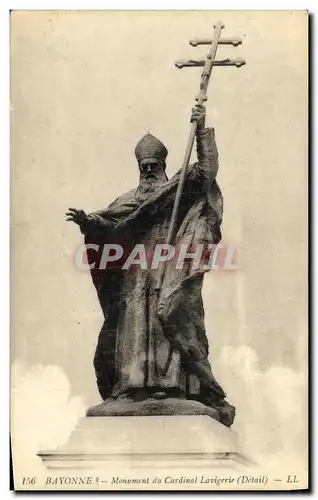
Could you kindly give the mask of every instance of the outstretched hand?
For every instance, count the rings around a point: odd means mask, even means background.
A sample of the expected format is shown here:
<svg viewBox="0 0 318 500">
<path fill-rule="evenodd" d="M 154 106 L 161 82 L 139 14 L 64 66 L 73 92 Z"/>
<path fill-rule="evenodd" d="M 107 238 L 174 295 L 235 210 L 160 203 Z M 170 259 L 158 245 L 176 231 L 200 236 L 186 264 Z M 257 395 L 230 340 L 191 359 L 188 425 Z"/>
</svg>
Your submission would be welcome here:
<svg viewBox="0 0 318 500">
<path fill-rule="evenodd" d="M 79 225 L 80 226 L 84 225 L 84 224 L 87 220 L 87 215 L 83 210 L 79 210 L 75 208 L 69 208 L 69 212 L 65 212 L 67 217 L 66 221 L 71 221 Z"/>
</svg>

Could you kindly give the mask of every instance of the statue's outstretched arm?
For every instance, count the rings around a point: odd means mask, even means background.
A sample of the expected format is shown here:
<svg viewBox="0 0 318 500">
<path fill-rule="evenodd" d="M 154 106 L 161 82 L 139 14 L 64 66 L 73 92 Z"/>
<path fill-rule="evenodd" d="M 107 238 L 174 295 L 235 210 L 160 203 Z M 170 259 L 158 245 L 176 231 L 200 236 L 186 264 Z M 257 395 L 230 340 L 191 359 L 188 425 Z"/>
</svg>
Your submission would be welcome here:
<svg viewBox="0 0 318 500">
<path fill-rule="evenodd" d="M 66 213 L 67 221 L 71 221 L 79 225 L 82 234 L 87 234 L 91 232 L 102 231 L 110 229 L 112 226 L 111 222 L 97 213 L 87 214 L 81 209 L 69 208 L 69 212 Z"/>
</svg>

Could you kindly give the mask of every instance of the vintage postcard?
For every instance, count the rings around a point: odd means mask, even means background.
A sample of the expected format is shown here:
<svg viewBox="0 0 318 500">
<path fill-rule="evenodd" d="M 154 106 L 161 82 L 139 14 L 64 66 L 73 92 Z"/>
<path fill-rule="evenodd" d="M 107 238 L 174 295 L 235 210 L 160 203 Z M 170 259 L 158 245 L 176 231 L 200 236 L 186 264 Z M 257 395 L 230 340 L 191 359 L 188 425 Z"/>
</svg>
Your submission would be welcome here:
<svg viewBox="0 0 318 500">
<path fill-rule="evenodd" d="M 15 490 L 115 491 L 302 490 L 308 489 L 308 224 L 307 220 L 308 134 L 308 12 L 298 11 L 25 11 L 11 11 L 11 444 Z"/>
</svg>

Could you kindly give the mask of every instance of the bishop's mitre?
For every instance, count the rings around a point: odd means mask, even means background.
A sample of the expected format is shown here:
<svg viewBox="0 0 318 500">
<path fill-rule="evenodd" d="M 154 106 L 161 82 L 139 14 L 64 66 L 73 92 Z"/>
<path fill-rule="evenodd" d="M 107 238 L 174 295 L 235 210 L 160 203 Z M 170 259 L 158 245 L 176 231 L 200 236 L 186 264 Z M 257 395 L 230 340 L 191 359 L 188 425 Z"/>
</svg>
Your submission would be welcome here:
<svg viewBox="0 0 318 500">
<path fill-rule="evenodd" d="M 142 137 L 137 144 L 135 149 L 135 153 L 138 163 L 142 160 L 146 158 L 155 158 L 161 160 L 165 160 L 167 156 L 168 151 L 162 142 L 154 136 L 149 133 Z"/>
</svg>

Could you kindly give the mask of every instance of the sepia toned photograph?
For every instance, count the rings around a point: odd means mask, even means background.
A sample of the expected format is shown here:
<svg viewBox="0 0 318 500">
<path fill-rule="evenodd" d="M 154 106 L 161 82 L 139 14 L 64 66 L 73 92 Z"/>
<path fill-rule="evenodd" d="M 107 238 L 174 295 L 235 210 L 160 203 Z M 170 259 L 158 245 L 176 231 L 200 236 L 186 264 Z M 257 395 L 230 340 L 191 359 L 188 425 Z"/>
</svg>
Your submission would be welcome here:
<svg viewBox="0 0 318 500">
<path fill-rule="evenodd" d="M 282 11 L 236 11 L 14 10 L 10 17 L 11 291 L 11 364 L 10 429 L 13 487 L 17 491 L 285 491 L 308 490 L 308 11 Z"/>
</svg>

